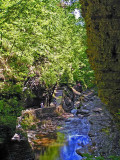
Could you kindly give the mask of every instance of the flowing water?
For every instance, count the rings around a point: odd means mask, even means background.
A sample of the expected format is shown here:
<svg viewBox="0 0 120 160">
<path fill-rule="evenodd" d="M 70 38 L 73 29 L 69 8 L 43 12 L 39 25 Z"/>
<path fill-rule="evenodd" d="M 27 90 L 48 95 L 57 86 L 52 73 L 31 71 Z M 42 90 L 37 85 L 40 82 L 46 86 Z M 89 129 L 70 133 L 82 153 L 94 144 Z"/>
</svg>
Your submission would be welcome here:
<svg viewBox="0 0 120 160">
<path fill-rule="evenodd" d="M 89 99 L 82 104 L 81 110 L 77 110 L 79 116 L 67 115 L 68 114 L 63 115 L 64 119 L 63 121 L 57 117 L 57 119 L 52 117 L 52 121 L 45 119 L 43 120 L 48 128 L 49 132 L 46 131 L 46 126 L 44 129 L 44 123 L 40 125 L 37 130 L 27 130 L 28 137 L 31 137 L 31 141 L 20 141 L 11 142 L 11 144 L 6 144 L 4 147 L 4 151 L 1 152 L 0 156 L 0 160 L 82 160 L 81 153 L 89 153 L 93 155 L 98 156 L 103 155 L 106 160 L 108 156 L 113 155 L 120 155 L 120 134 L 118 129 L 114 122 L 110 113 L 106 109 L 103 105 L 98 97 L 92 95 L 92 93 L 90 98 L 90 95 L 88 91 Z M 61 102 L 62 90 L 57 90 L 54 95 L 56 99 L 55 103 L 57 107 Z M 56 132 L 56 125 L 59 124 L 59 125 Z M 72 113 L 75 114 L 75 110 L 72 110 Z M 35 154 L 31 153 L 33 148 L 34 153 Z M 116 160 L 120 159 L 118 157 Z M 76 154 L 79 153 L 80 155 Z"/>
<path fill-rule="evenodd" d="M 35 149 L 35 159 L 38 160 L 81 160 L 82 158 L 81 156 L 76 153 L 76 150 L 80 149 L 89 143 L 90 143 L 90 137 L 89 139 L 88 134 L 90 127 L 90 126 L 86 118 L 81 119 L 77 117 L 71 117 L 73 118 L 68 118 L 64 125 L 60 127 L 59 128 L 57 132 L 57 138 L 55 138 L 52 143 L 49 144 L 49 140 L 47 145 L 47 143 L 44 143 L 46 144 Z M 54 139 L 53 136 L 51 139 Z M 45 141 L 45 138 L 44 139 Z"/>
</svg>

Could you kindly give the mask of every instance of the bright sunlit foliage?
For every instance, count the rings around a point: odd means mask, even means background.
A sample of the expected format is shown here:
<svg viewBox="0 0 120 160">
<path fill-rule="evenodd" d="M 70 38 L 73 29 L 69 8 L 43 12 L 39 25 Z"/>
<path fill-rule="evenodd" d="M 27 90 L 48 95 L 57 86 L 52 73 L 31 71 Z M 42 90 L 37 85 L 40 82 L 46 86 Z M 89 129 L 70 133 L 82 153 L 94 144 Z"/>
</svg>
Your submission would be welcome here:
<svg viewBox="0 0 120 160">
<path fill-rule="evenodd" d="M 2 121 L 6 121 L 12 124 L 10 120 L 18 115 L 22 105 L 21 101 L 23 97 L 23 93 L 24 82 L 30 77 L 39 76 L 40 83 L 44 84 L 48 89 L 57 83 L 71 84 L 75 84 L 79 80 L 85 88 L 90 87 L 94 78 L 93 72 L 90 68 L 86 54 L 86 31 L 83 18 L 81 16 L 80 9 L 80 5 L 78 1 L 74 1 L 74 3 L 70 4 L 66 1 L 66 2 L 58 0 L 1 0 L 0 3 L 0 70 L 0 105 L 0 112 Z M 32 96 L 28 89 L 27 95 L 24 95 L 24 98 L 29 95 L 29 97 Z"/>
<path fill-rule="evenodd" d="M 57 82 L 66 83 L 73 83 L 77 81 L 82 81 L 85 86 L 89 85 L 89 83 L 93 77 L 92 72 L 90 69 L 87 57 L 85 52 L 86 48 L 86 31 L 84 25 L 76 25 L 76 23 L 81 22 L 84 24 L 83 20 L 80 16 L 80 11 L 79 13 L 80 6 L 79 2 L 76 2 L 71 5 L 67 5 L 63 7 L 59 0 L 46 0 L 18 0 L 13 1 L 11 0 L 2 0 L 1 5 L 1 15 L 0 20 L 1 28 L 0 32 L 1 34 L 1 51 L 2 55 L 11 56 L 15 53 L 24 64 L 24 60 L 27 65 L 38 65 L 41 72 L 41 81 L 45 82 L 46 86 L 49 86 Z M 79 15 L 75 15 L 76 10 Z"/>
</svg>

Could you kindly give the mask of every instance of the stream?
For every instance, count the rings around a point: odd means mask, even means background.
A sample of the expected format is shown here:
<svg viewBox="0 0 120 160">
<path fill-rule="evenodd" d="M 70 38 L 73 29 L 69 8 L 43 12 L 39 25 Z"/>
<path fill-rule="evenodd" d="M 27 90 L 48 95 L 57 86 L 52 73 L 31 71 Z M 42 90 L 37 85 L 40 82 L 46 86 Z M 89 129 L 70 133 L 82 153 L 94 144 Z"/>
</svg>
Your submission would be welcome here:
<svg viewBox="0 0 120 160">
<path fill-rule="evenodd" d="M 48 137 L 38 137 L 46 142 L 39 146 L 37 144 L 37 146 L 34 152 L 35 152 L 35 160 L 76 160 L 80 160 L 84 157 L 79 156 L 76 151 L 82 148 L 88 144 L 89 142 L 90 144 L 90 139 L 88 135 L 90 129 L 90 125 L 86 117 L 82 118 L 80 118 L 75 115 L 71 117 L 68 117 L 62 125 L 57 127 L 57 131 L 56 136 L 53 137 L 52 135 Z M 59 106 L 62 102 L 60 101 L 62 101 L 61 97 L 63 96 L 63 88 L 57 88 L 54 93 L 55 101 L 56 106 Z M 49 143 L 52 138 L 53 142 Z M 53 138 L 56 137 L 56 139 Z"/>
<path fill-rule="evenodd" d="M 81 96 L 77 96 L 74 105 L 74 109 L 71 110 L 71 113 L 66 113 L 61 110 L 61 115 L 55 116 L 54 113 L 56 114 L 56 107 L 58 112 L 61 108 L 62 97 L 63 95 L 61 89 L 55 91 L 54 97 L 57 98 L 54 105 L 53 102 L 49 108 L 42 108 L 26 110 L 23 112 L 20 118 L 22 121 L 20 122 L 25 122 L 26 119 L 28 123 L 32 118 L 31 125 L 26 131 L 28 139 L 27 140 L 23 139 L 12 141 L 3 148 L 5 149 L 1 155 L 3 155 L 0 160 L 83 160 L 83 153 L 87 153 L 96 157 L 100 156 L 104 156 L 105 160 L 109 160 L 109 156 L 114 155 L 112 156 L 120 156 L 120 134 L 119 130 L 112 117 L 112 116 L 103 104 L 99 98 L 95 95 L 94 91 L 90 90 L 83 92 L 84 98 L 80 107 L 81 99 L 80 101 Z M 70 107 L 71 101 L 66 96 L 67 102 L 70 102 L 68 107 L 72 108 Z M 120 160 L 120 157 L 119 157 L 115 160 Z M 72 94 L 69 94 L 70 99 Z M 20 123 L 17 125 L 20 126 Z M 36 118 L 34 122 L 35 116 Z"/>
<path fill-rule="evenodd" d="M 46 135 L 44 133 L 44 135 L 35 131 L 29 131 L 29 136 L 31 132 L 32 134 L 33 132 L 32 138 L 34 134 L 35 135 L 33 141 L 32 141 L 29 143 L 33 145 L 32 149 L 31 147 L 28 142 L 29 141 L 14 141 L 10 144 L 7 146 L 9 151 L 8 156 L 6 159 L 4 157 L 3 160 L 82 160 L 83 157 L 79 156 L 76 151 L 83 148 L 89 144 L 91 144 L 91 141 L 88 135 L 90 129 L 90 125 L 87 119 L 88 118 L 80 118 L 76 116 L 72 116 L 74 117 L 70 117 L 65 120 L 64 124 L 57 126 L 57 130 Z M 34 144 L 31 143 L 35 142 L 34 143 Z"/>
<path fill-rule="evenodd" d="M 89 129 L 90 129 L 90 125 L 87 120 L 86 118 L 81 119 L 77 117 L 71 117 L 73 118 L 68 118 L 63 126 L 60 126 L 58 130 L 57 128 L 57 139 L 52 143 L 46 147 L 41 145 L 40 150 L 35 149 L 35 159 L 38 160 L 75 160 L 80 160 L 83 158 L 75 152 L 77 151 L 75 150 L 80 149 L 89 143 L 90 143 L 90 139 L 88 135 Z M 47 145 L 46 143 L 45 145 Z"/>
</svg>

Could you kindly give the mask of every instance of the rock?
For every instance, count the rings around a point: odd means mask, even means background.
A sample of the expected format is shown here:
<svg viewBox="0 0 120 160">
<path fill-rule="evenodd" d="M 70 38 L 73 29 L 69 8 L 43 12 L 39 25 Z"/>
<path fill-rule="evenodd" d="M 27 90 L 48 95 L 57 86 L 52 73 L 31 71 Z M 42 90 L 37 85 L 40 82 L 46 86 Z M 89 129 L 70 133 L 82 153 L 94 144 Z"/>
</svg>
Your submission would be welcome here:
<svg viewBox="0 0 120 160">
<path fill-rule="evenodd" d="M 77 115 L 79 118 L 83 118 L 85 116 L 81 114 L 77 114 Z"/>
<path fill-rule="evenodd" d="M 102 110 L 102 108 L 95 108 L 94 107 L 93 112 L 98 112 L 99 114 Z"/>
<path fill-rule="evenodd" d="M 70 87 L 66 86 L 64 88 L 63 97 L 63 101 L 62 105 L 65 112 L 69 112 L 70 113 L 73 108 L 74 110 L 74 95 L 73 91 Z"/>
<path fill-rule="evenodd" d="M 81 86 L 80 82 L 79 82 L 74 86 L 73 87 L 76 91 L 80 92 L 84 91 L 82 89 L 82 84 Z"/>
<path fill-rule="evenodd" d="M 91 130 L 88 135 L 90 137 L 94 137 L 96 134 L 96 132 Z"/>
<path fill-rule="evenodd" d="M 6 160 L 35 160 L 35 156 L 29 143 L 27 142 L 29 141 L 19 141 L 21 142 L 16 141 L 12 141 L 10 145 L 9 143 L 7 147 L 9 151 L 9 153 L 7 159 L 3 159 Z"/>
<path fill-rule="evenodd" d="M 58 115 L 62 115 L 64 113 L 64 109 L 63 109 L 62 105 L 58 105 L 60 106 L 57 106 L 55 111 Z"/>
<path fill-rule="evenodd" d="M 11 140 L 14 141 L 19 141 L 20 143 L 21 138 L 19 134 L 15 133 L 15 134 L 12 138 Z"/>
<path fill-rule="evenodd" d="M 50 107 L 56 107 L 55 103 L 51 102 L 50 105 Z"/>
<path fill-rule="evenodd" d="M 83 155 L 88 153 L 88 151 L 87 147 L 82 147 L 84 148 L 78 149 L 77 148 L 76 153 L 82 157 L 83 157 L 85 156 Z"/>
<path fill-rule="evenodd" d="M 94 92 L 92 92 L 88 90 L 89 91 L 82 92 L 82 96 L 84 96 L 86 100 L 84 101 L 83 99 L 81 107 L 77 109 L 77 116 L 83 120 L 84 120 L 86 116 L 88 121 L 89 121 L 90 125 L 90 130 L 88 131 L 88 135 L 90 138 L 92 143 L 95 142 L 95 145 L 88 146 L 88 151 L 86 152 L 97 156 L 99 156 L 100 155 L 106 158 L 107 157 L 114 154 L 115 155 L 120 155 L 119 145 L 120 133 L 117 128 L 110 113 L 106 108 L 106 107 L 101 101 L 98 97 L 99 96 L 94 95 Z M 86 150 L 82 148 L 78 150 L 77 149 L 77 153 L 82 156 L 86 151 Z M 78 100 L 75 101 L 78 103 Z M 84 95 L 85 93 L 85 97 Z M 81 99 L 80 100 L 81 102 Z"/>
<path fill-rule="evenodd" d="M 84 152 L 85 151 L 80 150 L 76 150 L 76 153 L 82 157 L 84 157 L 84 154 L 83 156 Z"/>
<path fill-rule="evenodd" d="M 70 134 L 74 132 L 75 131 L 79 132 L 82 135 L 88 135 L 90 140 L 88 143 L 90 143 L 90 146 L 86 144 L 82 145 L 82 143 L 77 143 L 79 149 L 75 152 L 82 156 L 85 156 L 82 154 L 86 153 L 90 153 L 98 156 L 99 154 L 107 156 L 111 155 L 109 153 L 115 154 L 116 152 L 119 156 L 120 151 L 119 150 L 119 138 L 120 140 L 119 132 L 117 132 L 114 123 L 112 123 L 112 119 L 109 112 L 104 108 L 103 110 L 103 106 L 102 102 L 100 100 L 97 96 L 94 96 L 93 100 L 91 102 L 92 96 L 88 93 L 86 91 L 86 95 L 90 95 L 87 98 L 88 101 L 84 101 L 81 106 L 80 109 L 74 109 L 75 104 L 74 101 L 74 95 L 72 91 L 66 87 L 65 90 L 63 102 L 64 108 L 65 106 L 66 111 L 70 112 L 71 111 L 75 115 L 77 110 L 77 116 L 71 117 L 67 115 L 70 113 L 62 112 L 62 117 L 64 117 L 62 123 L 64 123 L 66 118 L 66 124 L 64 129 L 64 133 L 67 134 L 69 129 Z M 36 121 L 38 128 L 40 128 L 36 131 L 40 134 L 48 135 L 55 132 L 56 128 L 56 126 L 61 122 L 57 118 L 61 116 L 55 117 L 54 116 L 54 112 L 58 111 L 58 113 L 60 113 L 62 108 L 62 104 L 58 105 L 59 103 L 54 107 L 46 108 L 40 108 L 32 110 L 27 110 L 26 116 L 27 120 L 31 117 L 31 113 L 34 115 L 33 120 L 37 118 L 41 122 Z M 34 138 L 34 134 L 29 134 L 28 132 L 28 139 L 31 139 L 31 144 L 33 139 L 38 138 L 35 136 Z M 57 92 L 57 95 L 61 96 L 62 91 L 61 93 Z M 79 104 L 79 102 L 77 98 L 76 100 L 76 104 Z M 95 142 L 95 145 L 92 144 L 92 142 Z M 23 112 L 24 114 L 25 116 L 25 112 Z M 51 118 L 52 122 L 50 122 Z M 58 122 L 55 121 L 58 120 Z M 32 124 L 31 121 L 30 124 Z M 72 101 L 72 106 L 71 104 Z M 49 115 L 50 117 L 47 116 Z"/>
<path fill-rule="evenodd" d="M 90 111 L 85 109 L 78 109 L 77 111 L 77 115 L 80 114 L 85 116 L 89 116 L 90 115 Z"/>
<path fill-rule="evenodd" d="M 71 109 L 71 113 L 75 115 L 76 115 L 77 111 L 77 109 L 73 109 L 72 111 Z"/>
<path fill-rule="evenodd" d="M 27 108 L 39 108 L 42 102 L 45 106 L 49 106 L 49 105 L 51 101 L 53 92 L 55 88 L 55 86 L 50 87 L 49 90 L 45 87 L 45 85 L 40 83 L 40 80 L 38 76 L 37 75 L 34 77 L 29 77 L 27 81 L 26 81 L 24 86 L 23 89 L 24 94 L 27 95 L 27 98 L 22 99 L 24 100 L 24 107 Z M 31 96 L 27 93 L 32 93 L 30 94 L 35 96 Z"/>
<path fill-rule="evenodd" d="M 78 108 L 78 110 L 81 106 L 83 104 L 79 101 L 76 101 L 74 104 L 74 106 Z"/>
<path fill-rule="evenodd" d="M 94 154 L 96 149 L 98 148 L 95 146 L 89 146 L 88 149 L 89 153 Z"/>
<path fill-rule="evenodd" d="M 5 143 L 10 141 L 14 134 L 15 130 L 15 125 L 14 128 L 10 127 L 7 125 L 0 125 L 0 137 L 1 143 Z"/>
</svg>

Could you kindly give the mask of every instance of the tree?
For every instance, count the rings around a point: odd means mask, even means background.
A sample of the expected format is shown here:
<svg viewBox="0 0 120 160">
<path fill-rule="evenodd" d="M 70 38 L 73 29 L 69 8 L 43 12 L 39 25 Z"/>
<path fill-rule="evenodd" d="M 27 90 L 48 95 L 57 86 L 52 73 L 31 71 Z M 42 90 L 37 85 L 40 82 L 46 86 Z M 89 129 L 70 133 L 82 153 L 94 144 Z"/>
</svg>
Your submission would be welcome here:
<svg viewBox="0 0 120 160">
<path fill-rule="evenodd" d="M 9 104 L 9 109 L 12 108 L 8 100 L 12 99 L 16 102 L 16 98 L 19 102 L 22 99 L 23 92 L 22 90 L 24 83 L 29 77 L 34 77 L 38 71 L 39 74 L 40 83 L 44 83 L 48 89 L 53 85 L 57 83 L 73 83 L 73 84 L 77 81 L 82 81 L 83 85 L 87 87 L 91 84 L 91 80 L 93 80 L 93 72 L 90 68 L 87 57 L 85 52 L 86 48 L 86 32 L 84 24 L 78 25 L 79 21 L 83 22 L 83 18 L 76 19 L 72 13 L 75 8 L 80 9 L 80 5 L 77 1 L 71 6 L 61 7 L 59 0 L 21 0 L 1 0 L 0 5 L 0 24 L 1 46 L 0 51 L 2 64 L 2 68 L 5 68 L 2 73 L 6 80 L 0 83 L 1 89 L 1 100 L 6 99 L 0 103 Z M 14 109 L 15 117 L 16 115 L 16 106 L 12 105 Z M 13 114 L 12 109 L 9 113 Z M 19 103 L 15 105 L 20 106 Z"/>
</svg>

